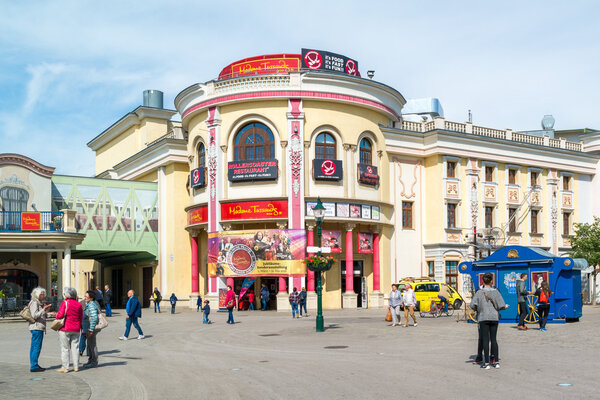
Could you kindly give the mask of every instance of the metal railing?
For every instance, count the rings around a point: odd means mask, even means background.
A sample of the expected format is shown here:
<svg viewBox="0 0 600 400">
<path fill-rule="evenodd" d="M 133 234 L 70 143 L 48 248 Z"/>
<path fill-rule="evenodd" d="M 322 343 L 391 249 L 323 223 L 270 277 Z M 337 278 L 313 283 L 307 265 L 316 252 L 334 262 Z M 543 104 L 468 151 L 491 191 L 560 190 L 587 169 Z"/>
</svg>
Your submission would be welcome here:
<svg viewBox="0 0 600 400">
<path fill-rule="evenodd" d="M 17 317 L 20 312 L 25 306 L 29 304 L 30 300 L 25 298 L 19 297 L 0 297 L 0 318 L 13 317 Z M 59 303 L 57 297 L 47 297 L 44 301 L 45 304 L 51 304 L 51 308 L 47 311 L 54 312 L 58 311 Z"/>
<path fill-rule="evenodd" d="M 63 231 L 63 213 L 59 211 L 24 212 L 18 211 L 0 211 L 0 232 L 48 232 Z"/>
</svg>

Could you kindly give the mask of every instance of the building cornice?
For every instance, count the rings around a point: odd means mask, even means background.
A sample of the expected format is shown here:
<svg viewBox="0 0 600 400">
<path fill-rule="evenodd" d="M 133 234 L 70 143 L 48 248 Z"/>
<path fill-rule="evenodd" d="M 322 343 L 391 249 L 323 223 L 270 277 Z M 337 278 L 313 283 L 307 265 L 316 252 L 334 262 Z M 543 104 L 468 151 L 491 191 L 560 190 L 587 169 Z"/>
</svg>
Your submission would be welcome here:
<svg viewBox="0 0 600 400">
<path fill-rule="evenodd" d="M 28 169 L 33 172 L 37 174 L 47 178 L 51 178 L 54 172 L 55 168 L 44 165 L 26 156 L 14 153 L 0 153 L 0 166 L 5 165 L 10 165 L 19 166 Z"/>
<path fill-rule="evenodd" d="M 183 163 L 188 164 L 187 140 L 164 138 L 150 146 L 114 166 L 113 169 L 118 179 L 130 180 L 145 174 L 159 167 L 172 163 Z"/>
</svg>

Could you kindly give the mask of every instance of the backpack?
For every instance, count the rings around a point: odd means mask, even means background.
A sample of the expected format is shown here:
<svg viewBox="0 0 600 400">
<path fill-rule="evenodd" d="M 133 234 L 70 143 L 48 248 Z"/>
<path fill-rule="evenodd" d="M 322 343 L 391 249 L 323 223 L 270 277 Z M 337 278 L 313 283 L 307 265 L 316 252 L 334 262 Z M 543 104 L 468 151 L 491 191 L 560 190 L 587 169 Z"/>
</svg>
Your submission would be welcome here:
<svg viewBox="0 0 600 400">
<path fill-rule="evenodd" d="M 539 298 L 539 302 L 546 303 L 548 303 L 549 298 L 550 294 L 550 292 L 547 293 L 543 290 L 541 290 Z"/>
</svg>

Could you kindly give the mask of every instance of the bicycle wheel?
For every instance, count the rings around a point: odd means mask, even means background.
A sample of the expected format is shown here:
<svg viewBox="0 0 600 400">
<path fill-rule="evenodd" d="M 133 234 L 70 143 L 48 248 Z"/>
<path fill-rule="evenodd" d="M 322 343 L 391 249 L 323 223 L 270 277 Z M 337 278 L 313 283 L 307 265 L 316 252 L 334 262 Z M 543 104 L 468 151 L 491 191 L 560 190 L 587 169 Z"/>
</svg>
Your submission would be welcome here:
<svg viewBox="0 0 600 400">
<path fill-rule="evenodd" d="M 445 315 L 449 317 L 453 315 L 454 313 L 454 309 L 453 307 L 449 307 L 447 312 L 444 312 Z"/>
<path fill-rule="evenodd" d="M 419 314 L 421 318 L 424 318 L 427 313 L 422 311 L 419 311 Z"/>
</svg>

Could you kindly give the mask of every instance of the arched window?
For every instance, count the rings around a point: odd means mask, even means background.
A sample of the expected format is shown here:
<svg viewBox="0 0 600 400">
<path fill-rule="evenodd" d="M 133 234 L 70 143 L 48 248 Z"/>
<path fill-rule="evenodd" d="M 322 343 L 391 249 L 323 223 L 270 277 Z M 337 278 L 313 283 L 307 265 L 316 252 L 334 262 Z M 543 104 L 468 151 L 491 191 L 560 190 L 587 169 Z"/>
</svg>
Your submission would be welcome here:
<svg viewBox="0 0 600 400">
<path fill-rule="evenodd" d="M 336 143 L 335 139 L 331 134 L 327 133 L 322 133 L 317 136 L 315 143 L 316 143 L 315 150 L 315 159 L 336 159 Z"/>
<path fill-rule="evenodd" d="M 8 186 L 4 186 L 0 191 L 0 197 L 2 200 L 2 211 L 27 211 L 27 204 L 29 196 L 28 192 L 24 189 L 16 187 Z"/>
<path fill-rule="evenodd" d="M 234 142 L 234 161 L 267 160 L 273 159 L 275 154 L 274 149 L 274 136 L 270 129 L 262 123 L 254 122 L 243 127 L 236 135 Z"/>
<path fill-rule="evenodd" d="M 372 165 L 372 145 L 370 140 L 366 138 L 363 138 L 360 142 L 360 162 L 361 164 Z"/>
<path fill-rule="evenodd" d="M 197 150 L 198 168 L 200 168 L 205 167 L 205 155 L 206 157 L 205 151 L 205 147 L 203 143 L 200 143 L 198 146 Z"/>
</svg>

